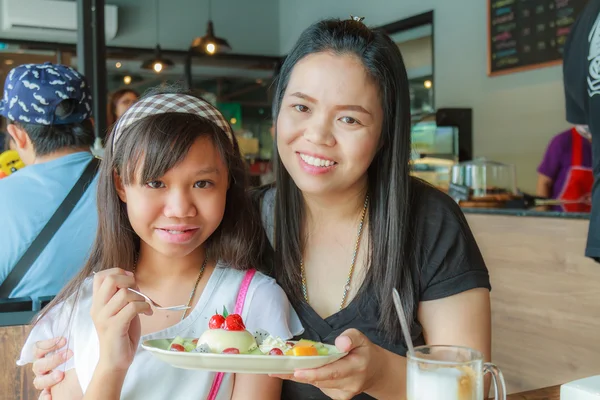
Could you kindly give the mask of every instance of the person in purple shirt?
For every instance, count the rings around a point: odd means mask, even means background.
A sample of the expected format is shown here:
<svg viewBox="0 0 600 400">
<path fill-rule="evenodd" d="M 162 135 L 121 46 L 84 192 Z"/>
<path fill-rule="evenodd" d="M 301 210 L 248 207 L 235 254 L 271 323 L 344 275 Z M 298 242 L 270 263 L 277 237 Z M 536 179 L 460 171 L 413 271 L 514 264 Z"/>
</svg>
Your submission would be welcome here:
<svg viewBox="0 0 600 400">
<path fill-rule="evenodd" d="M 577 125 L 571 129 L 556 135 L 549 144 L 543 159 L 538 168 L 538 174 L 537 195 L 541 197 L 563 200 L 565 204 L 558 208 L 564 211 L 581 212 L 590 212 L 590 199 L 593 181 L 591 137 L 587 126 Z"/>
</svg>

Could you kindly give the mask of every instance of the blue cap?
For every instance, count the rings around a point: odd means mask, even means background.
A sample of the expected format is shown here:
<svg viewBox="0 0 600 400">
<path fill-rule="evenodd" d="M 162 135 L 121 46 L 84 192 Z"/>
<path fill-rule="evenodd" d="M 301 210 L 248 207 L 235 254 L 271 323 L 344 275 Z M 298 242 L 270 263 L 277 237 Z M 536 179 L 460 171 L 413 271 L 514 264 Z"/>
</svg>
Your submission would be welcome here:
<svg viewBox="0 0 600 400">
<path fill-rule="evenodd" d="M 48 62 L 43 64 L 31 64 L 21 65 L 11 70 L 6 79 L 3 96 L 0 102 L 0 114 L 12 121 L 42 125 L 54 125 L 79 123 L 91 117 L 92 113 L 92 96 L 88 85 L 84 77 L 72 68 L 64 65 L 54 64 Z M 69 115 L 62 119 L 55 116 L 55 110 L 59 103 L 69 99 L 75 100 L 76 105 L 75 110 Z"/>
</svg>

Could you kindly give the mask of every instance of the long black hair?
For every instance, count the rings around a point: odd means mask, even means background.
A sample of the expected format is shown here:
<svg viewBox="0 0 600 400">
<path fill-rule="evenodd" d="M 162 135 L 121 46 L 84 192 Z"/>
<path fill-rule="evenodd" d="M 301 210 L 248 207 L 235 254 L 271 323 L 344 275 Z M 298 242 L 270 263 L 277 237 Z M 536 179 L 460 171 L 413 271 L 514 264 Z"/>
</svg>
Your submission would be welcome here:
<svg viewBox="0 0 600 400">
<path fill-rule="evenodd" d="M 276 119 L 294 66 L 307 55 L 322 52 L 330 52 L 337 55 L 352 55 L 361 60 L 365 69 L 378 87 L 383 113 L 382 129 L 379 150 L 368 170 L 368 192 L 370 196 L 369 221 L 369 260 L 368 271 L 359 295 L 369 287 L 376 293 L 379 309 L 379 328 L 388 334 L 388 339 L 397 340 L 401 337 L 399 324 L 392 301 L 392 288 L 398 288 L 408 320 L 412 320 L 417 308 L 415 290 L 418 280 L 411 233 L 411 179 L 409 175 L 411 118 L 410 110 L 409 86 L 406 69 L 398 47 L 385 33 L 370 29 L 361 22 L 350 20 L 339 20 L 329 19 L 314 24 L 304 31 L 284 62 L 278 76 L 273 106 L 273 114 Z M 274 273 L 294 305 L 304 301 L 301 289 L 300 263 L 303 252 L 301 229 L 305 213 L 305 206 L 301 192 L 275 152 L 277 191 L 275 209 L 275 227 L 276 267 Z"/>
</svg>

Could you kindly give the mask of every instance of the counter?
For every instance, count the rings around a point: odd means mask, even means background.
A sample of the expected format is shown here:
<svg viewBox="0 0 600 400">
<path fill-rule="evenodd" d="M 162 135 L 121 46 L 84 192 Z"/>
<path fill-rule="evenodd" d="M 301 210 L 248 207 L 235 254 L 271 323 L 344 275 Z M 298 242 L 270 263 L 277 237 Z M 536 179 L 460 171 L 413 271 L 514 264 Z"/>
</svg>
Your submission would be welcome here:
<svg viewBox="0 0 600 400">
<path fill-rule="evenodd" d="M 463 213 L 468 214 L 502 215 L 507 216 L 541 217 L 548 218 L 584 219 L 589 220 L 591 214 L 587 213 L 570 212 L 556 211 L 541 211 L 533 209 L 509 209 L 477 208 L 468 208 L 462 207 Z"/>
<path fill-rule="evenodd" d="M 503 371 L 507 384 L 508 394 L 561 384 L 585 377 L 600 374 L 600 339 L 600 265 L 584 256 L 589 221 L 585 215 L 519 210 L 503 210 L 465 209 L 464 213 L 485 259 L 491 278 L 493 360 Z"/>
</svg>

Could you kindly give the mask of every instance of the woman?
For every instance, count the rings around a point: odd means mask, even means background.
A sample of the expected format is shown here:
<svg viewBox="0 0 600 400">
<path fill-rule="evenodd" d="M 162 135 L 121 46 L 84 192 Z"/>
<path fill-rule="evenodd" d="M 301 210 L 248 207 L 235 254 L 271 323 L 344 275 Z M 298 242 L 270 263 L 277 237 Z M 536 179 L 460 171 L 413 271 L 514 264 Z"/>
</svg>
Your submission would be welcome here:
<svg viewBox="0 0 600 400">
<path fill-rule="evenodd" d="M 139 97 L 138 93 L 132 89 L 127 88 L 123 88 L 114 92 L 110 97 L 108 105 L 107 114 L 107 127 L 111 127 L 134 103 L 138 101 Z"/>
<path fill-rule="evenodd" d="M 593 182 L 591 136 L 588 126 L 578 125 L 555 136 L 549 144 L 543 159 L 538 169 L 538 181 L 536 194 L 541 197 L 562 200 L 566 203 L 555 209 L 573 212 L 591 212 L 591 194 Z"/>
<path fill-rule="evenodd" d="M 409 176 L 410 147 L 410 111 L 407 73 L 398 48 L 386 34 L 369 29 L 358 20 L 326 20 L 313 25 L 303 33 L 283 64 L 273 105 L 276 122 L 276 169 L 277 189 L 266 190 L 261 203 L 264 223 L 275 249 L 274 274 L 297 310 L 306 332 L 301 337 L 332 343 L 351 354 L 336 362 L 314 370 L 303 370 L 285 378 L 282 395 L 283 399 L 399 399 L 406 393 L 406 349 L 391 299 L 392 288 L 398 288 L 411 327 L 414 344 L 450 344 L 467 346 L 480 350 L 489 361 L 491 350 L 489 280 L 486 267 L 465 219 L 457 205 L 446 195 Z M 37 388 L 47 387 L 53 380 L 52 375 L 43 375 L 60 361 L 60 353 L 47 359 L 43 358 L 34 365 Z M 55 349 L 54 340 L 39 345 Z"/>
</svg>

